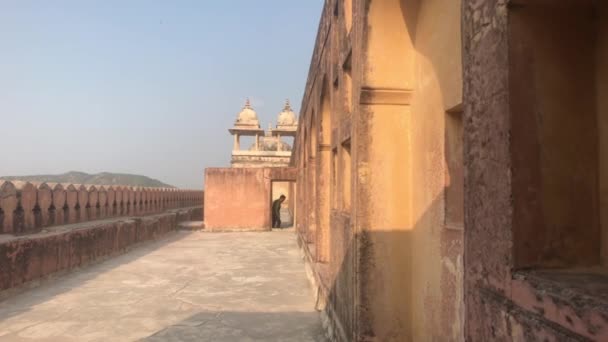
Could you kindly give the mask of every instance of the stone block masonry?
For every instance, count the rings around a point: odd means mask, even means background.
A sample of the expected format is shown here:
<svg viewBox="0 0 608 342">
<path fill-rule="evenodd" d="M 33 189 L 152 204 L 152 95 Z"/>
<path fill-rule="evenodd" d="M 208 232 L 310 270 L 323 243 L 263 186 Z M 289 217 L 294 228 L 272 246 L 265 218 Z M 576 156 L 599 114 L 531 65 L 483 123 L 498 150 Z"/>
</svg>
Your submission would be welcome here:
<svg viewBox="0 0 608 342">
<path fill-rule="evenodd" d="M 111 256 L 124 253 L 135 245 L 143 242 L 157 239 L 176 230 L 180 222 L 202 219 L 202 206 L 180 209 L 170 210 L 164 213 L 142 217 L 121 218 L 69 225 L 52 228 L 45 233 L 33 234 L 20 237 L 6 235 L 0 238 L 0 299 L 9 295 L 16 289 L 21 288 L 27 285 L 32 285 L 53 275 L 79 268 Z"/>
</svg>

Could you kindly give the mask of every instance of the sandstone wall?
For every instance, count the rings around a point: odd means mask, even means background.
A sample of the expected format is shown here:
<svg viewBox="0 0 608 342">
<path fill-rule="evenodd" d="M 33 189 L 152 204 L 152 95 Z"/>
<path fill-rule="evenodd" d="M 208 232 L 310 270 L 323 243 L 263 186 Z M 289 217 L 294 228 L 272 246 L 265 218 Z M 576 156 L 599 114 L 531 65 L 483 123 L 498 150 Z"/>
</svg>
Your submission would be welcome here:
<svg viewBox="0 0 608 342">
<path fill-rule="evenodd" d="M 462 213 L 464 209 L 462 187 L 462 120 L 461 5 L 461 0 L 424 0 L 415 6 L 411 3 L 400 6 L 406 19 L 415 52 L 414 65 L 417 71 L 414 75 L 410 117 L 409 144 L 411 182 L 408 187 L 411 194 L 411 266 L 412 340 L 418 341 L 427 339 L 457 341 L 464 339 L 463 262 L 463 235 L 464 225 Z"/>
<path fill-rule="evenodd" d="M 84 222 L 121 216 L 139 216 L 162 212 L 168 209 L 197 206 L 203 205 L 203 191 L 165 188 L 149 188 L 111 185 L 105 186 L 72 184 L 40 183 L 0 181 L 0 234 L 22 234 L 35 233 L 46 227 Z"/>
<path fill-rule="evenodd" d="M 22 237 L 13 237 L 0 240 L 0 296 L 7 290 L 41 280 L 56 273 L 69 271 L 113 255 L 124 253 L 135 244 L 159 238 L 168 233 L 175 231 L 179 222 L 202 219 L 202 208 L 188 208 L 171 210 L 161 214 L 146 217 L 118 219 L 114 220 L 84 223 L 73 228 L 66 226 L 51 229 L 48 233 L 35 234 Z M 8 295 L 8 291 L 3 294 Z"/>
<path fill-rule="evenodd" d="M 603 341 L 608 339 L 608 306 L 605 299 L 606 271 L 600 260 L 600 219 L 606 215 L 601 212 L 598 185 L 606 178 L 597 171 L 603 169 L 605 150 L 603 99 L 605 59 L 598 59 L 605 51 L 605 30 L 608 14 L 604 3 L 592 1 L 464 0 L 463 27 L 465 196 L 465 336 L 468 341 Z"/>
<path fill-rule="evenodd" d="M 451 1 L 429 0 L 326 0 L 308 75 L 291 163 L 298 168 L 296 212 L 298 237 L 318 296 L 317 303 L 335 340 L 374 341 L 606 340 L 608 336 L 608 306 L 605 299 L 606 261 L 608 255 L 606 145 L 606 34 L 608 7 L 599 0 L 473 0 Z"/>
<path fill-rule="evenodd" d="M 318 295 L 319 308 L 324 309 L 330 331 L 337 340 L 360 341 L 462 340 L 464 324 L 462 246 L 462 192 L 454 192 L 450 202 L 456 224 L 446 224 L 446 190 L 462 186 L 462 158 L 453 158 L 452 166 L 447 167 L 447 150 L 462 153 L 462 138 L 446 136 L 448 112 L 458 111 L 462 100 L 462 82 L 460 28 L 461 1 L 419 0 L 396 0 L 374 1 L 363 0 L 335 1 L 325 3 L 301 108 L 299 128 L 291 164 L 299 168 L 296 194 L 297 230 Z"/>
<path fill-rule="evenodd" d="M 600 204 L 602 235 L 602 256 L 604 265 L 608 265 L 608 96 L 597 96 L 598 106 L 598 119 L 600 163 L 599 176 L 600 174 Z M 608 20 L 602 20 L 598 26 L 597 70 L 597 94 L 608 94 Z M 601 14 L 604 18 L 608 16 L 608 3 L 602 2 L 600 6 Z"/>
<path fill-rule="evenodd" d="M 262 231 L 271 229 L 272 181 L 295 181 L 295 170 L 291 168 L 207 168 L 205 172 L 205 202 L 207 207 L 205 211 L 205 228 L 212 231 L 239 230 L 255 230 Z"/>
</svg>

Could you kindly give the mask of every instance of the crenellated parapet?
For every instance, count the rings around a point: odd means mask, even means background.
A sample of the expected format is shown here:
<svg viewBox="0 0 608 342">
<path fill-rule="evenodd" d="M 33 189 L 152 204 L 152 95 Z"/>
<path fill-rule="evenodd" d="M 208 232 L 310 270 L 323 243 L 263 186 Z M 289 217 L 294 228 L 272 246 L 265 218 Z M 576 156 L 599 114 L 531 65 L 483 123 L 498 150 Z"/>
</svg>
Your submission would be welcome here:
<svg viewBox="0 0 608 342">
<path fill-rule="evenodd" d="M 168 188 L 155 188 L 114 185 L 95 185 L 63 183 L 39 183 L 23 181 L 0 181 L 0 234 L 25 234 L 37 232 L 47 227 L 85 222 L 123 216 L 139 216 L 157 214 L 172 209 L 201 206 L 203 202 L 203 191 Z"/>
</svg>

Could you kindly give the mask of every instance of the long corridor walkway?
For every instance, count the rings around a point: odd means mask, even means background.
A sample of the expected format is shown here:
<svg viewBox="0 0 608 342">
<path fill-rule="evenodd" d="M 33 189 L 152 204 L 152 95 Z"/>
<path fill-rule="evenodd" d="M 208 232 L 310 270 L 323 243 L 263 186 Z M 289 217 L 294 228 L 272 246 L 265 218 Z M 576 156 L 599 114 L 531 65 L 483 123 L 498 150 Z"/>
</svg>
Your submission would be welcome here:
<svg viewBox="0 0 608 342">
<path fill-rule="evenodd" d="M 324 341 L 319 315 L 314 309 L 313 296 L 308 284 L 292 230 L 268 233 L 178 233 L 166 239 L 145 245 L 125 254 L 59 278 L 0 302 L 0 341 L 284 341 Z"/>
</svg>

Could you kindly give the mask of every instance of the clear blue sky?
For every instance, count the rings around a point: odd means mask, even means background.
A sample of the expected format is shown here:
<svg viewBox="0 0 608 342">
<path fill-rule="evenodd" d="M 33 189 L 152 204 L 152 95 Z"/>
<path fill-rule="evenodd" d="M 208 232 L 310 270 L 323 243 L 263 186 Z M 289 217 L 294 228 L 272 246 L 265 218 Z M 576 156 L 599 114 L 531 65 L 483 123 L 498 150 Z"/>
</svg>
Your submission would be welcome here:
<svg viewBox="0 0 608 342">
<path fill-rule="evenodd" d="M 232 139 L 227 130 L 232 124 L 246 97 L 250 97 L 264 128 L 276 120 L 286 98 L 290 98 L 297 113 L 301 102 L 323 0 L 191 0 L 129 0 L 61 1 L 2 0 L 0 7 L 0 176 L 57 173 L 73 170 L 95 173 L 105 171 L 146 175 L 180 187 L 201 188 L 204 167 L 229 165 Z"/>
</svg>

